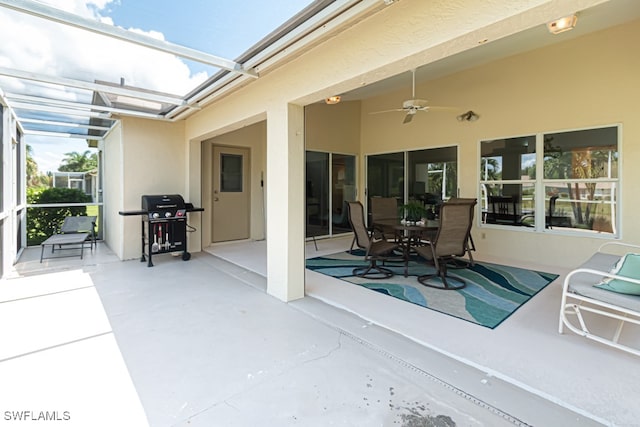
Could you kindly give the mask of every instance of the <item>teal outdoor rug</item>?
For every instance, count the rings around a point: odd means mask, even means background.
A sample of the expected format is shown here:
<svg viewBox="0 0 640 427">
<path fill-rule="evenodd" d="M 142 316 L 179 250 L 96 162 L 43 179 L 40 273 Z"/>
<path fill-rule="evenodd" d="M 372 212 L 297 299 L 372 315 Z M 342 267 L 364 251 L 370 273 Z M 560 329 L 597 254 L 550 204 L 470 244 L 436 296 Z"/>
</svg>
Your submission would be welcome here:
<svg viewBox="0 0 640 427">
<path fill-rule="evenodd" d="M 306 260 L 306 268 L 330 276 L 418 305 L 452 316 L 493 329 L 506 319 L 520 307 L 558 277 L 559 275 L 513 267 L 476 261 L 473 267 L 448 270 L 449 275 L 461 277 L 467 281 L 467 286 L 459 290 L 442 290 L 430 288 L 420 284 L 417 280 L 418 275 L 435 273 L 435 267 L 414 256 L 409 262 L 409 276 L 404 278 L 404 264 L 387 262 L 385 266 L 396 274 L 391 278 L 376 280 L 360 278 L 352 275 L 352 270 L 356 267 L 368 265 L 363 259 L 364 251 L 356 250 L 351 254 L 347 251 Z"/>
</svg>

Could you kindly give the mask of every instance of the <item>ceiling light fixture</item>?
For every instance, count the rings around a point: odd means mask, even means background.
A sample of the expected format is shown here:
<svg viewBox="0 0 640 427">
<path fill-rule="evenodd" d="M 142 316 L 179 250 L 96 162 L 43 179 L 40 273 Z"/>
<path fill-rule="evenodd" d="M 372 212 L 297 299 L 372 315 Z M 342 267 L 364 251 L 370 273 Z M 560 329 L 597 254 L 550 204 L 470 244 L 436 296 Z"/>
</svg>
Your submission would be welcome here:
<svg viewBox="0 0 640 427">
<path fill-rule="evenodd" d="M 466 121 L 470 122 L 478 120 L 480 116 L 471 110 L 470 110 L 466 112 L 458 116 L 457 115 L 457 120 L 463 122 L 461 121 Z"/>
<path fill-rule="evenodd" d="M 563 32 L 568 31 L 574 28 L 577 22 L 577 15 L 574 14 L 569 16 L 563 17 L 548 23 L 547 27 L 550 33 L 555 34 L 559 34 Z"/>
<path fill-rule="evenodd" d="M 325 99 L 325 103 L 329 105 L 332 105 L 337 104 L 341 101 L 341 97 L 338 95 L 334 95 L 336 96 L 331 96 Z"/>
</svg>

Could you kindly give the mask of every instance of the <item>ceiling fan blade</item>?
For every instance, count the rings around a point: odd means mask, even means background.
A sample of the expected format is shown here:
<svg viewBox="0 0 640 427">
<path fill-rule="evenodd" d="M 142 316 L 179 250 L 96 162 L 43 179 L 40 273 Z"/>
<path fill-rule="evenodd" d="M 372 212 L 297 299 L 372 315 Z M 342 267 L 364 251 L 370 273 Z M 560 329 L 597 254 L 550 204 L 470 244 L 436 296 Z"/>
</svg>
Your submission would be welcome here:
<svg viewBox="0 0 640 427">
<path fill-rule="evenodd" d="M 381 113 L 396 112 L 402 112 L 407 110 L 400 108 L 396 109 L 394 109 L 379 111 L 371 112 L 368 114 L 377 114 Z"/>
<path fill-rule="evenodd" d="M 411 122 L 415 114 L 416 113 L 408 113 L 405 117 L 403 121 L 403 125 L 404 124 Z"/>
</svg>

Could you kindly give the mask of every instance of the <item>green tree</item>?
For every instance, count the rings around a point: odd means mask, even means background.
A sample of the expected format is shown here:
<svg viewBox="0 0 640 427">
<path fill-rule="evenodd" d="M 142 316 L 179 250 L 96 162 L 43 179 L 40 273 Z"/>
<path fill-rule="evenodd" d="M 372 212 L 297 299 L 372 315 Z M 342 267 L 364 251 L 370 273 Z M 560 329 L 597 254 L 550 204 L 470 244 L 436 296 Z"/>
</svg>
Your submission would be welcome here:
<svg viewBox="0 0 640 427">
<path fill-rule="evenodd" d="M 46 175 L 39 172 L 38 166 L 33 156 L 33 148 L 27 144 L 26 147 L 26 163 L 27 185 L 28 188 L 42 188 L 50 186 L 50 178 Z"/>
<path fill-rule="evenodd" d="M 90 150 L 86 150 L 84 153 L 73 152 L 65 153 L 65 159 L 64 157 L 58 170 L 64 172 L 85 172 L 97 168 L 97 153 L 92 154 Z"/>
</svg>

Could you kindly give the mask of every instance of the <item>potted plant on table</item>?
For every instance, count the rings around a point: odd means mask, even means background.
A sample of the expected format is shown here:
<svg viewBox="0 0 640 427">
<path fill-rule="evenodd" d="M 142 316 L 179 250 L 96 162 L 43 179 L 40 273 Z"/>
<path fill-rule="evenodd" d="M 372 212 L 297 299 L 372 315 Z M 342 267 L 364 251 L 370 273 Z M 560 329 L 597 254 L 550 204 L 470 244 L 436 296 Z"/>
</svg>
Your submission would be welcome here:
<svg viewBox="0 0 640 427">
<path fill-rule="evenodd" d="M 417 201 L 409 201 L 408 203 L 404 204 L 399 207 L 400 217 L 404 219 L 406 222 L 413 223 L 419 221 L 427 216 L 428 212 L 425 208 L 423 204 Z"/>
</svg>

